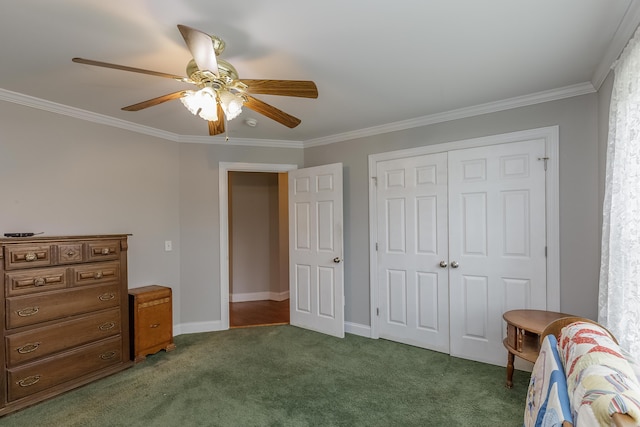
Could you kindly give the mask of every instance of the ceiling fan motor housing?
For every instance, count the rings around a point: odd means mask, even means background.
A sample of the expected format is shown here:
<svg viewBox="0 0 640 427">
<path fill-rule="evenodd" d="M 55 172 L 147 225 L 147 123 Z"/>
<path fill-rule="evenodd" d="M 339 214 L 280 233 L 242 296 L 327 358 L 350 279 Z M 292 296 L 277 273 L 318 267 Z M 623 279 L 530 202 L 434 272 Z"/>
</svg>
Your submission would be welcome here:
<svg viewBox="0 0 640 427">
<path fill-rule="evenodd" d="M 238 79 L 238 74 L 235 68 L 231 64 L 224 60 L 218 59 L 218 70 L 219 76 L 216 76 L 208 70 L 200 70 L 197 66 L 196 62 L 192 58 L 187 65 L 186 72 L 190 80 L 200 87 L 204 87 L 208 86 L 217 89 L 230 85 L 236 80 Z"/>
</svg>

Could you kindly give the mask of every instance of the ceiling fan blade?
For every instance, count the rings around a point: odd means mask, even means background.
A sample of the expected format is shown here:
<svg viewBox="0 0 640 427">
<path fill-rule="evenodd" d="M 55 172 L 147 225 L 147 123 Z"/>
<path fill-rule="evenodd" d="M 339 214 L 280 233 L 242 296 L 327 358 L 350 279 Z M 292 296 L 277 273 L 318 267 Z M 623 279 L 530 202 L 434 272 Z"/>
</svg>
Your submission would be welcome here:
<svg viewBox="0 0 640 427">
<path fill-rule="evenodd" d="M 137 111 L 160 104 L 174 99 L 178 99 L 184 96 L 185 91 L 179 91 L 165 95 L 135 104 L 127 106 L 122 108 L 122 110 L 129 111 Z"/>
<path fill-rule="evenodd" d="M 114 69 L 145 74 L 161 77 L 173 79 L 182 82 L 189 81 L 186 77 L 170 74 L 148 70 L 126 66 L 115 64 L 92 60 L 81 58 L 73 58 L 72 61 L 77 63 Z"/>
<path fill-rule="evenodd" d="M 190 52 L 200 71 L 211 71 L 214 75 L 219 76 L 216 55 L 213 46 L 213 42 L 211 38 L 208 34 L 187 26 L 182 25 L 178 25 L 178 28 Z"/>
<path fill-rule="evenodd" d="M 312 98 L 318 98 L 318 91 L 314 81 L 290 80 L 270 80 L 248 79 L 239 79 L 240 82 L 248 86 L 248 87 L 245 91 L 252 94 L 262 94 L 297 97 Z"/>
<path fill-rule="evenodd" d="M 276 121 L 290 128 L 294 128 L 301 123 L 301 120 L 282 111 L 266 103 L 248 95 L 243 95 L 247 99 L 243 105 L 252 110 Z"/>
<path fill-rule="evenodd" d="M 225 132 L 225 119 L 224 112 L 220 104 L 218 104 L 217 109 L 218 120 L 214 122 L 215 121 L 208 121 L 209 131 L 209 135 L 214 136 Z"/>
</svg>

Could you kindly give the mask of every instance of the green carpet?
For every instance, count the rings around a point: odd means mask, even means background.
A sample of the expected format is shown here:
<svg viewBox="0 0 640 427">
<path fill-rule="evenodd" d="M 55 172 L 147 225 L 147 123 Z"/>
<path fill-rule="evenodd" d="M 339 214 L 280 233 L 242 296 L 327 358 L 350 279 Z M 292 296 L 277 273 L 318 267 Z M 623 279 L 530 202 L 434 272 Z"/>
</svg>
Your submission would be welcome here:
<svg viewBox="0 0 640 427">
<path fill-rule="evenodd" d="M 175 338 L 177 350 L 167 353 L 162 351 L 127 370 L 0 419 L 1 426 L 307 426 L 521 426 L 529 373 L 515 371 L 513 390 L 505 389 L 505 368 L 456 358 L 443 354 L 383 340 L 374 340 L 348 334 L 344 340 L 286 325 L 240 329 L 217 332 L 182 335 Z"/>
</svg>

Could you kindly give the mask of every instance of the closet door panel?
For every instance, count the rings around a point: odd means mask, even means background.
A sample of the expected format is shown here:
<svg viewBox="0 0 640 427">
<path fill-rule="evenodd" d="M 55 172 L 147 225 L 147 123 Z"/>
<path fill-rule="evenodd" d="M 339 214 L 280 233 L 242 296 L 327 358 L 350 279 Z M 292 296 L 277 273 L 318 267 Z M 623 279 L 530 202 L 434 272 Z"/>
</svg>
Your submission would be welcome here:
<svg viewBox="0 0 640 427">
<path fill-rule="evenodd" d="M 378 269 L 379 331 L 380 337 L 447 353 L 449 352 L 449 317 L 447 269 L 439 264 L 447 259 L 447 175 L 446 152 L 381 162 L 377 165 L 377 201 Z"/>
<path fill-rule="evenodd" d="M 546 309 L 546 268 L 545 179 L 544 162 L 538 159 L 546 156 L 544 140 L 527 141 L 450 151 L 448 155 L 449 187 L 449 264 L 451 331 L 451 354 L 455 356 L 503 365 L 505 350 L 502 343 L 506 329 L 501 314 L 512 309 Z"/>
</svg>

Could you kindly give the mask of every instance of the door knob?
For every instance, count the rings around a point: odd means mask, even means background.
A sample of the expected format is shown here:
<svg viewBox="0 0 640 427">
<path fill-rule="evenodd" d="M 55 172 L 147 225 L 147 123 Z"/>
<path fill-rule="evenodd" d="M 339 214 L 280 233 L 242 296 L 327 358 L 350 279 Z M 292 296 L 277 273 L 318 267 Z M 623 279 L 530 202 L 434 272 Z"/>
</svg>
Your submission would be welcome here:
<svg viewBox="0 0 640 427">
<path fill-rule="evenodd" d="M 452 261 L 451 263 L 451 267 L 453 268 L 457 268 L 459 267 L 459 263 L 455 261 Z"/>
<path fill-rule="evenodd" d="M 440 261 L 439 265 L 441 268 L 445 268 L 449 265 L 448 264 L 447 262 L 443 260 L 444 261 Z"/>
<path fill-rule="evenodd" d="M 339 263 L 343 260 L 339 257 L 335 257 L 333 260 L 334 263 Z"/>
</svg>

